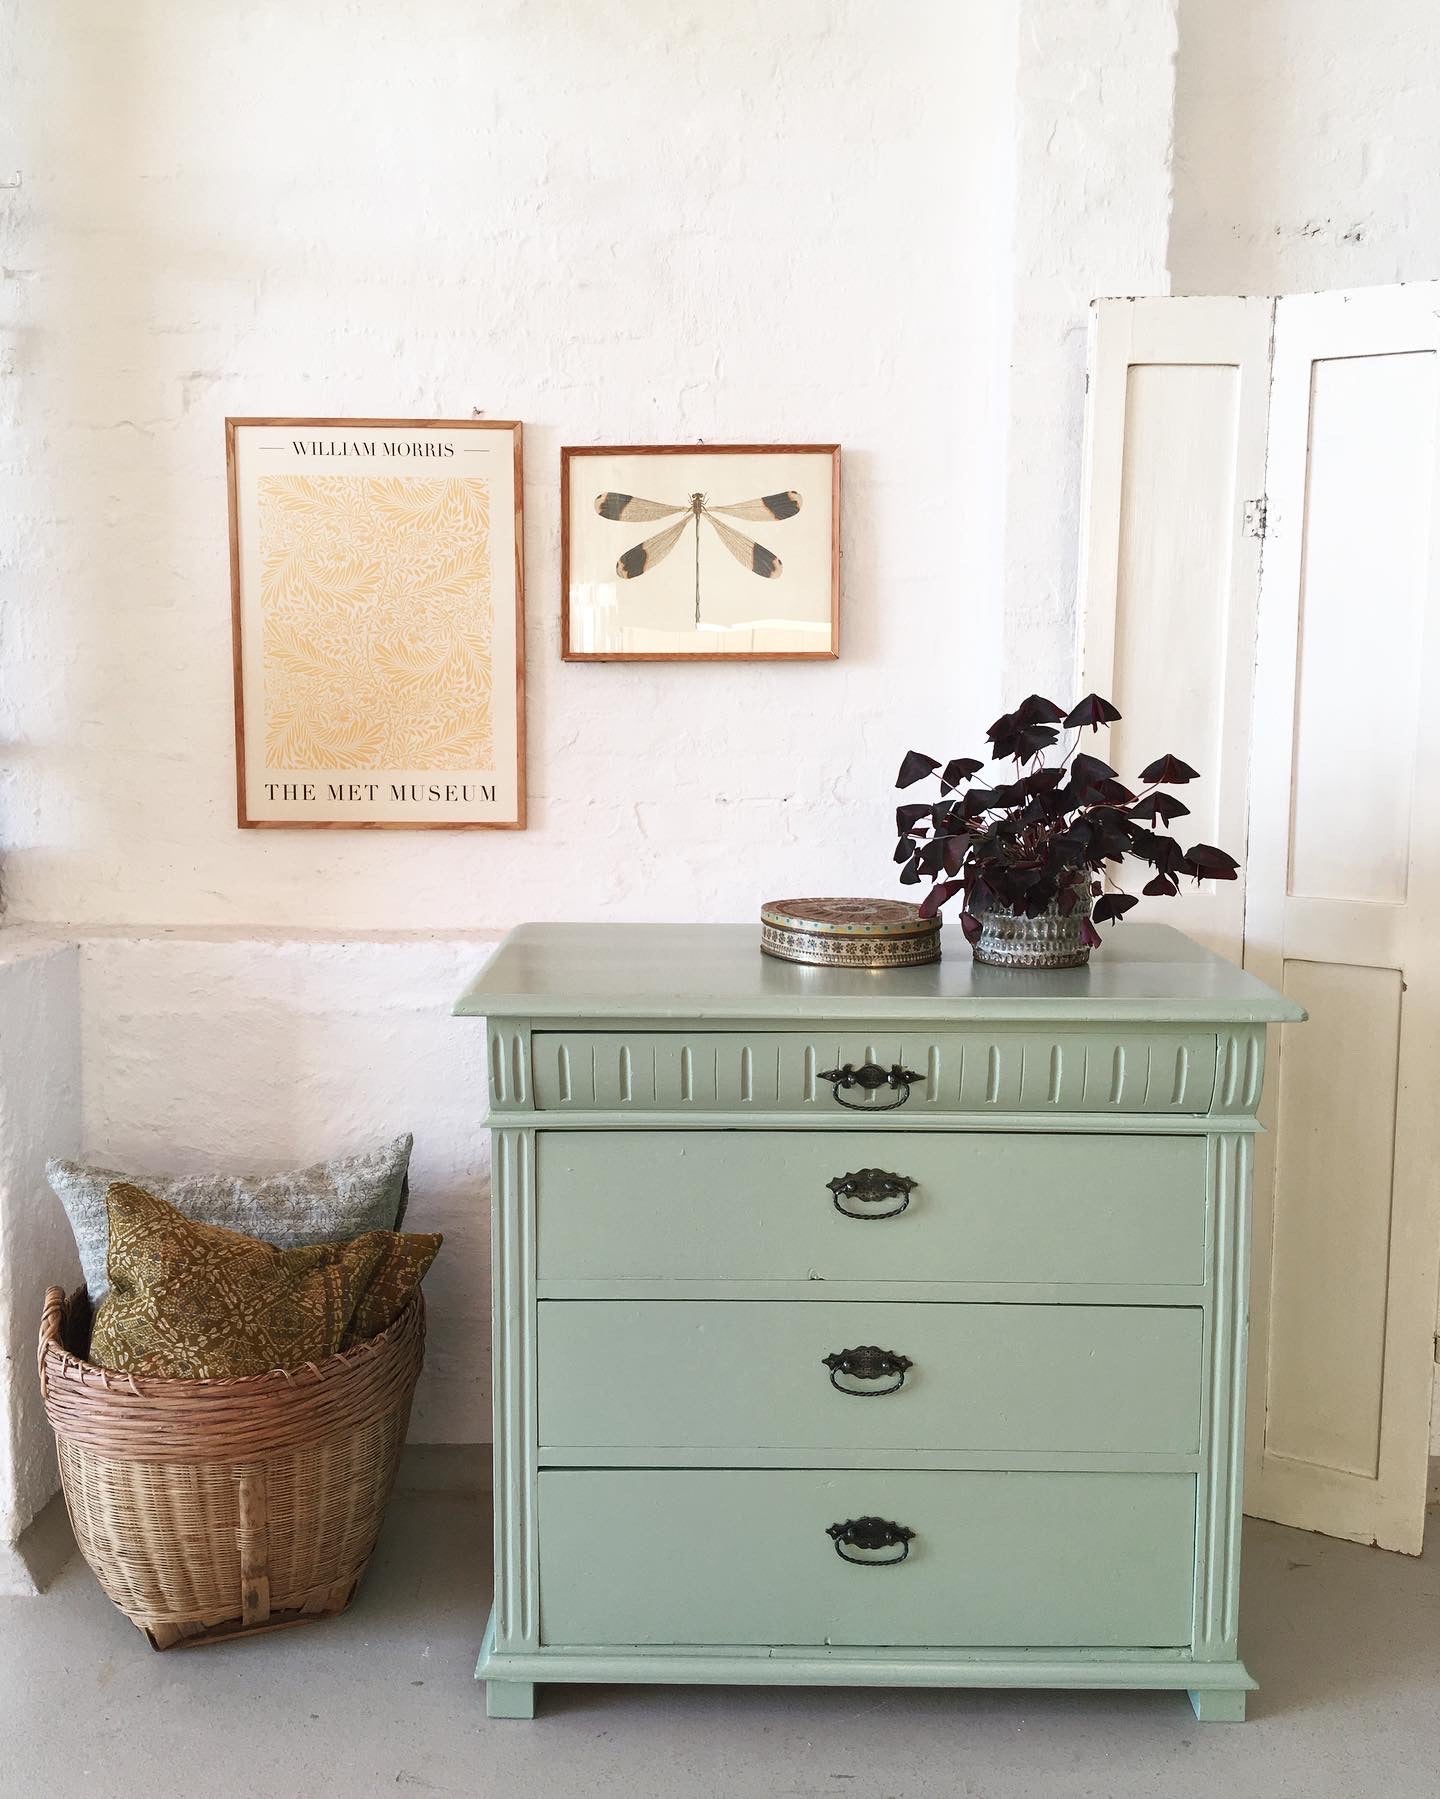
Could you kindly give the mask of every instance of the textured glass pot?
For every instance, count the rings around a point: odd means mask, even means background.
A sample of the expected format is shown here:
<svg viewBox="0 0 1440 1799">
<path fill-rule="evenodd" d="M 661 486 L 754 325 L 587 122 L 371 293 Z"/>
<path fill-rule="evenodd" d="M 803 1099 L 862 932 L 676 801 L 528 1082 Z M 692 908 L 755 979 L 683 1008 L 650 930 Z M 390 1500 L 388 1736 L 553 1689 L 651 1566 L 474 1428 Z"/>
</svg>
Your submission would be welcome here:
<svg viewBox="0 0 1440 1799">
<path fill-rule="evenodd" d="M 988 909 L 980 915 L 981 932 L 972 949 L 975 961 L 1010 968 L 1057 969 L 1085 965 L 1090 958 L 1090 947 L 1081 940 L 1082 924 L 1090 918 L 1091 902 L 1088 892 L 1068 915 L 1062 914 L 1054 901 L 1042 915 L 1032 918 L 1001 908 Z"/>
</svg>

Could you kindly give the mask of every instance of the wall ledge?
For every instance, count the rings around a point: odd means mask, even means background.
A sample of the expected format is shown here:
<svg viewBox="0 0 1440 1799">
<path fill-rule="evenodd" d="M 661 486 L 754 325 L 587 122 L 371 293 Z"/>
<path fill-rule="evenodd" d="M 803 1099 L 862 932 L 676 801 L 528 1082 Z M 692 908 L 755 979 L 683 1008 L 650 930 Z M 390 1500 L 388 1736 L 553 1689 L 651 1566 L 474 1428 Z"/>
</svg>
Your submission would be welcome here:
<svg viewBox="0 0 1440 1799">
<path fill-rule="evenodd" d="M 117 943 L 225 945 L 253 942 L 277 947 L 291 944 L 338 945 L 363 944 L 397 945 L 454 944 L 489 946 L 498 943 L 506 933 L 502 928 L 458 927 L 399 930 L 322 928 L 304 929 L 293 926 L 193 926 L 133 923 L 107 925 L 22 922 L 0 925 L 0 961 L 43 955 L 74 946 Z"/>
</svg>

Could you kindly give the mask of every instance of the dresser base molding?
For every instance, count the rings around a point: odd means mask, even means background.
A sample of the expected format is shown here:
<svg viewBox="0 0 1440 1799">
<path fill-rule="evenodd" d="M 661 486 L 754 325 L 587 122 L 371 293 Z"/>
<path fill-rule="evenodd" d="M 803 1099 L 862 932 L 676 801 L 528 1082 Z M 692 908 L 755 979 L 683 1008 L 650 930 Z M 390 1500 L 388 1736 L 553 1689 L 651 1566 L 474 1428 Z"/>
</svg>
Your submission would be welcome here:
<svg viewBox="0 0 1440 1799">
<path fill-rule="evenodd" d="M 500 1653 L 496 1650 L 493 1612 L 474 1675 L 486 1683 L 489 1716 L 529 1718 L 534 1702 L 523 1690 L 537 1683 L 582 1684 L 788 1685 L 1101 1690 L 1185 1690 L 1200 1721 L 1244 1721 L 1245 1694 L 1258 1686 L 1241 1661 L 1197 1663 L 1185 1652 L 987 1651 L 822 1649 L 761 1646 L 715 1649 L 668 1645 L 662 1653 L 617 1648 Z"/>
</svg>

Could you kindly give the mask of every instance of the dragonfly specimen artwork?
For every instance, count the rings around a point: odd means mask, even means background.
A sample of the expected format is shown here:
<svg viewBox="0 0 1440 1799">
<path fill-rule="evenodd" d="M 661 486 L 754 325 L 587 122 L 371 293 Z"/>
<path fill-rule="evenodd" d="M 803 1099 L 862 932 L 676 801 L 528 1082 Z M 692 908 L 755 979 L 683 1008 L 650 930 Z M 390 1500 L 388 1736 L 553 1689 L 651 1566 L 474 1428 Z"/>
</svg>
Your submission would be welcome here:
<svg viewBox="0 0 1440 1799">
<path fill-rule="evenodd" d="M 714 444 L 576 445 L 561 450 L 561 653 L 565 660 L 642 661 L 832 658 L 838 654 L 840 450 L 835 444 Z"/>
<path fill-rule="evenodd" d="M 708 521 L 726 550 L 748 571 L 767 580 L 781 577 L 783 565 L 779 556 L 763 544 L 729 525 L 720 514 L 749 521 L 782 521 L 794 517 L 801 510 L 802 498 L 798 491 L 790 490 L 728 505 L 711 505 L 705 492 L 692 492 L 685 504 L 661 502 L 612 491 L 599 494 L 594 501 L 596 513 L 605 520 L 644 523 L 673 519 L 664 529 L 628 548 L 616 561 L 616 572 L 623 580 L 635 579 L 657 566 L 673 550 L 691 524 L 694 528 L 694 615 L 697 626 L 701 621 L 701 520 Z"/>
</svg>

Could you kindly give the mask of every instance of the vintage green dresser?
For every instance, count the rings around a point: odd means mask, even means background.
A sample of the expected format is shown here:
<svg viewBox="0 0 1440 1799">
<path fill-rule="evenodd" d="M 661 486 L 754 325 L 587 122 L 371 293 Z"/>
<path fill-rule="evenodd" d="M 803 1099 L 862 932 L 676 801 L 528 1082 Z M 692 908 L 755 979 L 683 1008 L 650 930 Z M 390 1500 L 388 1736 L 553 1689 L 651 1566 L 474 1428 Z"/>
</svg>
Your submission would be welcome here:
<svg viewBox="0 0 1440 1799">
<path fill-rule="evenodd" d="M 762 957 L 752 926 L 528 925 L 509 934 L 456 1011 L 485 1019 L 493 1159 L 495 1604 L 479 1665 L 492 1715 L 531 1716 L 535 1681 L 1186 1688 L 1201 1719 L 1240 1719 L 1252 1680 L 1236 1651 L 1251 1150 L 1268 1022 L 1301 1017 L 1296 1006 L 1169 928 L 1130 923 L 1111 933 L 1089 968 L 1042 974 L 976 966 L 956 930 L 940 964 L 888 972 L 810 968 Z"/>
</svg>

